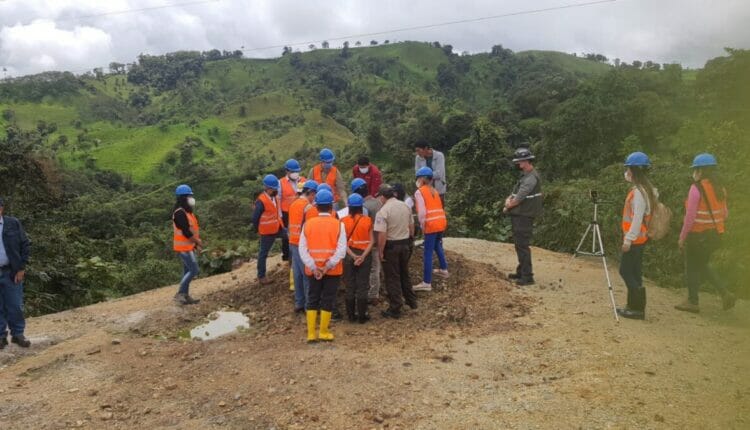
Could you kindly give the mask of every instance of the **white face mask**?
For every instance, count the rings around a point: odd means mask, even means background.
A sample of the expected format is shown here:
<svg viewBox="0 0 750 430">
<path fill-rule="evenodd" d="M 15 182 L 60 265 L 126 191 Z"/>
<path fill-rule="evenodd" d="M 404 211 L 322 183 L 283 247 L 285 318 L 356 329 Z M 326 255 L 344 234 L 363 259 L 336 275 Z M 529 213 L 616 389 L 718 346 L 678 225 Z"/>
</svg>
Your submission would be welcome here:
<svg viewBox="0 0 750 430">
<path fill-rule="evenodd" d="M 192 197 L 188 197 L 187 200 L 188 205 L 192 208 L 194 208 L 196 203 L 195 199 Z"/>
<path fill-rule="evenodd" d="M 290 172 L 289 177 L 290 179 L 295 181 L 299 179 L 300 175 L 299 173 L 295 172 L 291 173 Z"/>
<path fill-rule="evenodd" d="M 628 182 L 632 182 L 632 175 L 629 170 L 626 170 L 624 173 L 624 179 Z"/>
<path fill-rule="evenodd" d="M 421 181 L 417 180 L 415 183 L 416 188 L 419 189 L 422 185 Z"/>
<path fill-rule="evenodd" d="M 692 178 L 694 182 L 698 182 L 700 179 L 700 173 L 696 170 L 695 169 L 692 173 Z"/>
<path fill-rule="evenodd" d="M 359 167 L 359 169 L 360 173 L 365 174 L 367 174 L 369 171 L 369 167 Z"/>
</svg>

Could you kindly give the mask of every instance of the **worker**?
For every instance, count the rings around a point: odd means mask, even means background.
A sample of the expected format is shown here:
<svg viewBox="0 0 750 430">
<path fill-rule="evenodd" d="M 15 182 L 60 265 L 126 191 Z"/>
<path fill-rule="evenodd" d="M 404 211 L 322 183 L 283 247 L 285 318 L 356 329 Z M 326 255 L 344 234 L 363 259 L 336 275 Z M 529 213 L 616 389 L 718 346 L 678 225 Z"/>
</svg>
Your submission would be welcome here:
<svg viewBox="0 0 750 430">
<path fill-rule="evenodd" d="M 263 183 L 264 191 L 259 194 L 255 204 L 255 208 L 252 218 L 252 222 L 260 236 L 260 247 L 257 262 L 257 270 L 258 282 L 264 286 L 273 282 L 266 275 L 266 261 L 269 253 L 274 243 L 277 238 L 284 238 L 287 234 L 282 222 L 281 207 L 281 203 L 279 194 L 279 181 L 275 175 L 269 174 L 263 178 Z"/>
<path fill-rule="evenodd" d="M 301 194 L 291 205 L 289 211 L 289 223 L 288 232 L 292 265 L 295 293 L 295 313 L 300 313 L 305 311 L 307 303 L 307 299 L 309 288 L 309 283 L 307 278 L 304 273 L 304 267 L 299 252 L 299 242 L 306 211 L 310 209 L 315 197 L 317 188 L 317 183 L 313 180 L 308 180 L 302 183 L 302 190 Z"/>
<path fill-rule="evenodd" d="M 298 197 L 298 184 L 305 181 L 305 178 L 300 176 L 301 167 L 298 161 L 294 159 L 288 159 L 285 164 L 285 169 L 286 173 L 284 177 L 280 179 L 280 192 L 281 204 L 282 220 L 284 227 L 288 229 L 288 225 L 289 209 L 291 205 Z M 288 239 L 282 237 L 282 261 L 289 261 L 289 244 Z"/>
<path fill-rule="evenodd" d="M 21 223 L 17 218 L 5 215 L 4 201 L 0 197 L 0 351 L 8 345 L 8 329 L 10 330 L 11 342 L 23 348 L 31 347 L 31 341 L 25 337 L 25 319 L 23 309 L 25 270 L 29 260 L 31 243 L 26 234 Z"/>
<path fill-rule="evenodd" d="M 447 188 L 447 184 L 445 162 L 445 157 L 443 153 L 434 149 L 425 140 L 419 140 L 415 145 L 415 172 L 424 167 L 428 167 L 432 169 L 433 173 L 433 186 L 439 194 L 444 207 L 445 205 L 445 196 Z"/>
<path fill-rule="evenodd" d="M 385 281 L 389 305 L 388 309 L 381 313 L 382 317 L 397 319 L 401 317 L 401 308 L 405 302 L 412 309 L 417 309 L 417 299 L 410 282 L 408 265 L 410 252 L 409 245 L 413 241 L 414 225 L 409 207 L 402 201 L 398 200 L 392 187 L 387 184 L 382 184 L 376 196 L 380 199 L 382 207 L 378 212 L 375 220 L 374 231 L 378 233 L 378 255 L 382 263 L 385 275 Z"/>
<path fill-rule="evenodd" d="M 674 307 L 679 310 L 694 313 L 699 313 L 699 288 L 704 281 L 711 283 L 718 291 L 722 297 L 723 310 L 728 310 L 734 307 L 736 298 L 728 289 L 724 281 L 709 266 L 711 257 L 720 247 L 725 230 L 725 224 L 728 217 L 727 193 L 718 175 L 718 162 L 712 154 L 704 153 L 696 156 L 692 164 L 692 175 L 693 181 L 685 203 L 686 211 L 678 243 L 679 248 L 685 254 L 685 280 L 688 291 L 688 300 Z"/>
<path fill-rule="evenodd" d="M 533 236 L 533 226 L 535 218 L 541 216 L 543 209 L 541 178 L 531 162 L 536 159 L 529 149 L 523 147 L 516 150 L 512 161 L 522 173 L 521 177 L 514 187 L 513 192 L 505 201 L 503 213 L 510 214 L 513 239 L 518 260 L 518 265 L 515 272 L 508 275 L 509 279 L 514 280 L 517 286 L 534 285 L 532 261 L 530 243 Z"/>
<path fill-rule="evenodd" d="M 300 238 L 299 247 L 300 256 L 305 266 L 305 272 L 309 282 L 309 287 L 307 309 L 307 342 L 313 342 L 317 340 L 332 341 L 335 337 L 329 330 L 329 326 L 332 316 L 337 291 L 343 271 L 343 260 L 346 255 L 347 249 L 346 231 L 343 224 L 332 216 L 334 198 L 331 192 L 324 190 L 316 193 L 315 202 L 319 215 L 306 221 L 304 224 Z M 320 309 L 320 328 L 317 337 L 315 328 L 318 311 Z"/>
<path fill-rule="evenodd" d="M 364 201 L 363 206 L 372 220 L 375 220 L 378 212 L 382 206 L 382 204 L 379 199 L 374 197 L 377 191 L 370 196 L 369 186 L 363 178 L 354 178 L 351 184 L 351 191 L 363 197 Z M 369 283 L 368 301 L 370 305 L 376 305 L 380 302 L 381 274 L 381 262 L 376 253 L 372 260 Z"/>
<path fill-rule="evenodd" d="M 642 263 L 643 253 L 648 240 L 648 227 L 651 217 L 651 208 L 656 207 L 658 194 L 648 177 L 647 170 L 651 164 L 647 155 L 642 152 L 634 152 L 627 157 L 624 166 L 626 167 L 624 179 L 633 185 L 627 194 L 623 210 L 622 223 L 623 241 L 621 249 L 622 253 L 619 272 L 627 287 L 627 304 L 625 308 L 618 308 L 617 313 L 624 318 L 645 319 L 646 293 L 642 279 Z"/>
<path fill-rule="evenodd" d="M 325 148 L 320 151 L 320 163 L 316 164 L 310 171 L 308 176 L 320 184 L 325 183 L 329 185 L 333 190 L 334 202 L 334 210 L 338 210 L 339 206 L 344 207 L 346 204 L 346 198 L 345 183 L 343 177 L 334 164 L 335 158 L 334 154 L 329 148 Z"/>
<path fill-rule="evenodd" d="M 412 289 L 416 292 L 422 291 L 427 292 L 432 291 L 433 259 L 433 252 L 437 254 L 439 266 L 434 273 L 444 278 L 449 276 L 447 263 L 442 243 L 444 233 L 447 228 L 447 218 L 439 195 L 435 188 L 431 185 L 433 172 L 429 167 L 422 167 L 416 173 L 416 184 L 417 189 L 414 198 L 419 224 L 424 234 L 423 259 L 423 280 Z"/>
<path fill-rule="evenodd" d="M 358 194 L 351 194 L 348 199 L 349 214 L 341 220 L 345 228 L 347 240 L 347 253 L 344 263 L 344 277 L 346 288 L 346 310 L 348 319 L 351 323 L 357 321 L 361 324 L 366 323 L 370 318 L 367 311 L 368 305 L 369 282 L 372 256 L 371 252 L 375 244 L 372 219 L 368 216 L 363 214 L 364 199 Z"/>
<path fill-rule="evenodd" d="M 195 201 L 191 187 L 184 184 L 178 186 L 175 191 L 176 199 L 172 217 L 173 223 L 173 250 L 177 252 L 183 264 L 183 275 L 179 284 L 179 289 L 173 300 L 180 305 L 188 305 L 197 304 L 200 300 L 193 299 L 189 294 L 190 282 L 200 273 L 196 254 L 201 252 L 203 245 L 200 235 L 199 221 L 194 213 Z"/>
<path fill-rule="evenodd" d="M 352 169 L 352 178 L 361 178 L 367 183 L 369 196 L 374 196 L 382 183 L 382 174 L 376 165 L 372 164 L 367 156 L 363 156 L 358 159 L 357 164 Z"/>
</svg>

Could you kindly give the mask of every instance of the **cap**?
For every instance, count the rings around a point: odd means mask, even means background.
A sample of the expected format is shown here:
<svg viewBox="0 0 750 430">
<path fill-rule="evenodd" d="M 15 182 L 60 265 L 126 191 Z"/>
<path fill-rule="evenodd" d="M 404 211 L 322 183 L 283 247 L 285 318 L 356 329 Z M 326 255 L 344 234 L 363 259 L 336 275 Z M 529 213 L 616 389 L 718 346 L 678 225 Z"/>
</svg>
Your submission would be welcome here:
<svg viewBox="0 0 750 430">
<path fill-rule="evenodd" d="M 392 197 L 394 192 L 393 187 L 388 184 L 382 184 L 375 195 L 376 197 L 381 196 L 388 197 Z"/>
</svg>

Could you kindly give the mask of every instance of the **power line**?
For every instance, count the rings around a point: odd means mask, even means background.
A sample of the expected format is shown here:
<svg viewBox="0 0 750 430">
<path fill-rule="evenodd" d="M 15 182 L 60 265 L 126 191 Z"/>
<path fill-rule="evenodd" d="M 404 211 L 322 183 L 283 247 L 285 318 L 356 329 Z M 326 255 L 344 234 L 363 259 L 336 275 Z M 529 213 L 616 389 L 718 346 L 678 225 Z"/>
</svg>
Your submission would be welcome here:
<svg viewBox="0 0 750 430">
<path fill-rule="evenodd" d="M 355 34 L 345 36 L 322 39 L 300 42 L 289 42 L 284 44 L 253 48 L 242 49 L 243 52 L 248 52 L 275 49 L 291 46 L 307 45 L 318 42 L 334 40 L 333 41 L 382 35 L 409 31 L 426 29 L 476 22 L 486 21 L 515 16 L 535 14 L 553 11 L 578 8 L 608 3 L 613 3 L 620 0 L 598 0 L 589 2 L 570 4 L 538 9 L 534 9 L 507 13 L 496 15 L 479 17 L 417 26 L 407 27 L 375 32 Z"/>
<path fill-rule="evenodd" d="M 106 12 L 95 14 L 78 16 L 67 18 L 61 18 L 52 20 L 56 22 L 81 20 L 100 17 L 135 13 L 140 12 L 144 12 L 179 7 L 191 6 L 195 5 L 218 2 L 222 0 L 197 0 L 199 1 L 194 1 L 179 3 L 167 4 L 165 5 L 123 10 Z"/>
</svg>

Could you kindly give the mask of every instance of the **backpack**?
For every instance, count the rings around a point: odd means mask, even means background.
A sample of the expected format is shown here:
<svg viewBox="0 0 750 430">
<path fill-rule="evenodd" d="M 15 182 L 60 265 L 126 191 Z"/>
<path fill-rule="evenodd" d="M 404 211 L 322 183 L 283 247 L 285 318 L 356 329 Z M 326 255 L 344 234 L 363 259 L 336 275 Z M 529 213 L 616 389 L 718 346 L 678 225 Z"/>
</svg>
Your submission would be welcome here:
<svg viewBox="0 0 750 430">
<path fill-rule="evenodd" d="M 648 224 L 648 238 L 654 240 L 660 240 L 668 234 L 672 217 L 672 212 L 668 207 L 658 200 L 658 196 L 657 194 L 655 207 L 651 209 L 651 218 Z"/>
</svg>

